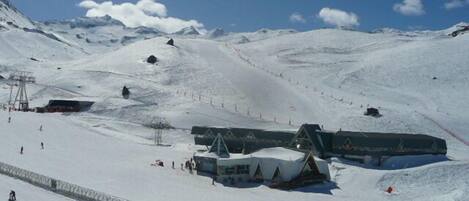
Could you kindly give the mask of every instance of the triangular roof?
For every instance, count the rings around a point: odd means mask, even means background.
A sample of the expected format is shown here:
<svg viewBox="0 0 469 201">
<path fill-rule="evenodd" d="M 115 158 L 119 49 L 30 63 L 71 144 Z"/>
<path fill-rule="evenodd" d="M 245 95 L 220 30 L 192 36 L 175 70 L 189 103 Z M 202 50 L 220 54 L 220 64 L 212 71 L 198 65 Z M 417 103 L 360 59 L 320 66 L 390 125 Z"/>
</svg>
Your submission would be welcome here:
<svg viewBox="0 0 469 201">
<path fill-rule="evenodd" d="M 315 174 L 320 174 L 320 172 L 317 164 L 316 163 L 316 159 L 315 161 L 314 156 L 312 152 L 309 152 L 305 159 L 306 159 L 304 165 L 303 164 L 303 169 L 301 170 L 301 174 L 304 174 L 308 172 L 309 171 L 313 172 Z"/>
<path fill-rule="evenodd" d="M 315 124 L 303 124 L 295 135 L 290 142 L 290 147 L 293 147 L 298 148 L 296 143 L 298 139 L 305 139 L 308 144 L 308 149 L 310 149 L 317 155 L 321 157 L 324 153 L 326 148 L 322 138 L 318 133 L 321 129 L 319 125 Z M 303 149 L 305 148 L 301 148 L 299 149 Z M 305 143 L 304 140 L 303 143 Z"/>
<path fill-rule="evenodd" d="M 255 172 L 253 176 L 256 180 L 263 180 L 264 178 L 263 179 L 263 174 L 259 163 L 256 168 Z"/>
<path fill-rule="evenodd" d="M 277 166 L 271 180 L 274 181 L 282 181 L 282 179 L 279 167 Z"/>
<path fill-rule="evenodd" d="M 224 140 L 220 133 L 218 133 L 216 137 L 212 143 L 211 147 L 209 151 L 209 153 L 215 153 L 220 157 L 226 157 L 226 158 L 230 157 L 230 155 L 228 149 Z"/>
</svg>

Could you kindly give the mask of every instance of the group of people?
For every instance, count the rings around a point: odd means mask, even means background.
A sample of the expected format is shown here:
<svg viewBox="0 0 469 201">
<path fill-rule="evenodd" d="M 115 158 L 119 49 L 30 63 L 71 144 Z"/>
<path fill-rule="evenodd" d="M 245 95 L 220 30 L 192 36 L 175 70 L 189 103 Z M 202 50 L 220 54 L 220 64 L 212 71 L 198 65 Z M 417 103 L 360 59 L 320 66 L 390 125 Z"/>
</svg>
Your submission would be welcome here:
<svg viewBox="0 0 469 201">
<path fill-rule="evenodd" d="M 195 169 L 195 163 L 193 159 L 191 157 L 191 159 L 186 161 L 185 163 L 181 163 L 180 166 L 181 170 L 184 171 L 186 169 L 188 169 L 191 174 L 192 174 Z M 150 164 L 153 166 L 157 166 L 164 167 L 164 165 L 163 161 L 159 160 L 155 160 L 155 163 Z M 171 164 L 172 169 L 175 169 L 175 163 L 173 160 Z"/>
<path fill-rule="evenodd" d="M 44 150 L 44 142 L 40 142 L 40 146 L 41 150 Z M 20 154 L 23 154 L 24 152 L 24 148 L 22 145 L 20 148 Z M 41 124 L 39 130 L 40 131 L 41 131 L 42 133 L 43 127 Z"/>
<path fill-rule="evenodd" d="M 184 167 L 187 169 L 189 169 L 189 171 L 192 175 L 194 168 L 195 170 L 195 164 L 192 158 L 191 159 L 186 161 Z"/>
</svg>

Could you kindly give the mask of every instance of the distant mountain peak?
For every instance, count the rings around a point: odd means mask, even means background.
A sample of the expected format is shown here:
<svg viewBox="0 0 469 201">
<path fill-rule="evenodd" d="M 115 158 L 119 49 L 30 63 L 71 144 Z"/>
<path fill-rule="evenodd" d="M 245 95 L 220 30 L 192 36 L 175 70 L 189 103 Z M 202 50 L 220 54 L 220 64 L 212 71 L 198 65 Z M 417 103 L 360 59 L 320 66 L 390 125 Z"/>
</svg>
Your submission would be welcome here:
<svg viewBox="0 0 469 201">
<path fill-rule="evenodd" d="M 221 28 L 218 28 L 211 30 L 208 35 L 211 38 L 217 38 L 225 35 L 225 31 Z"/>
<path fill-rule="evenodd" d="M 179 31 L 178 31 L 173 34 L 180 35 L 200 35 L 199 31 L 195 28 L 195 27 L 192 26 L 184 28 Z"/>
<path fill-rule="evenodd" d="M 262 28 L 258 30 L 257 29 L 256 33 L 263 33 L 264 34 L 270 32 L 271 30 L 266 28 Z"/>
<path fill-rule="evenodd" d="M 9 0 L 0 0 L 0 2 L 3 2 L 6 6 L 11 7 L 13 7 L 11 3 L 10 4 Z"/>
<path fill-rule="evenodd" d="M 102 17 L 80 17 L 68 20 L 60 21 L 49 21 L 45 22 L 46 25 L 53 24 L 69 24 L 71 28 L 90 28 L 104 26 L 120 26 L 125 27 L 125 25 L 120 21 L 115 19 L 108 15 L 106 15 Z"/>
<path fill-rule="evenodd" d="M 0 0 L 0 22 L 8 23 L 9 24 L 13 25 L 13 27 L 29 28 L 33 28 L 35 27 L 32 21 L 21 13 L 9 0 Z"/>
</svg>

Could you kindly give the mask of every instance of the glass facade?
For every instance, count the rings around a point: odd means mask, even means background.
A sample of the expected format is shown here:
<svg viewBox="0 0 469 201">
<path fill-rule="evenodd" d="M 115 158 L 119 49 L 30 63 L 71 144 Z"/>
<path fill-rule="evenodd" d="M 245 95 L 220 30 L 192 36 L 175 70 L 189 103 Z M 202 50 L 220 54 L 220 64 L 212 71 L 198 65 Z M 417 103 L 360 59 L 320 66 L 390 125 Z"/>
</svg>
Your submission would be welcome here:
<svg viewBox="0 0 469 201">
<path fill-rule="evenodd" d="M 221 175 L 234 175 L 249 174 L 249 165 L 236 165 L 234 166 L 218 166 L 218 174 Z"/>
</svg>

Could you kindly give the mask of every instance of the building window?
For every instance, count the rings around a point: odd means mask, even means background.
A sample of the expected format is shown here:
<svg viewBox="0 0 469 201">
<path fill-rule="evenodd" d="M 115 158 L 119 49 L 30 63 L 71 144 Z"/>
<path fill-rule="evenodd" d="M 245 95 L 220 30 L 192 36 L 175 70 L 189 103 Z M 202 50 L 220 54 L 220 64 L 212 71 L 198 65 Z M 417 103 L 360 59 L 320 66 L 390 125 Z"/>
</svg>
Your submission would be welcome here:
<svg viewBox="0 0 469 201">
<path fill-rule="evenodd" d="M 249 174 L 249 165 L 238 165 L 237 168 L 237 174 Z"/>
<path fill-rule="evenodd" d="M 235 174 L 235 167 L 225 167 L 225 175 L 230 175 Z"/>
</svg>

